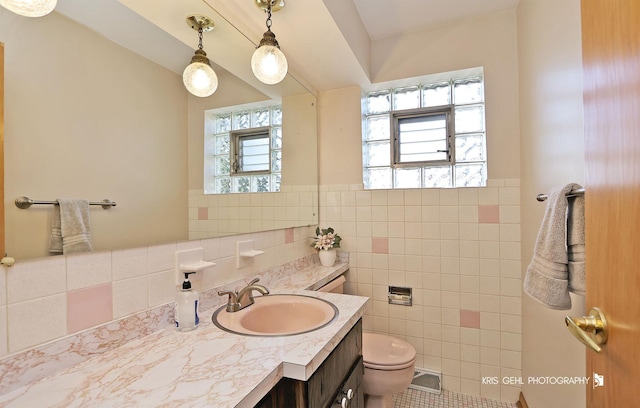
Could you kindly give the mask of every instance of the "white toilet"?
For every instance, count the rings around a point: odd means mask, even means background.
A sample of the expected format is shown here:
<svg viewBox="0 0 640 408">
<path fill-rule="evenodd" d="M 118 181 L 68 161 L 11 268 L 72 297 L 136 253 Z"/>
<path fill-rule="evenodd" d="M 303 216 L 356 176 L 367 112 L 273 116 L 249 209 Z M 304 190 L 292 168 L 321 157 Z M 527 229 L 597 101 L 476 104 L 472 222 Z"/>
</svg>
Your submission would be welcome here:
<svg viewBox="0 0 640 408">
<path fill-rule="evenodd" d="M 391 400 L 393 394 L 404 391 L 410 384 L 413 378 L 416 355 L 415 347 L 405 341 L 388 335 L 371 333 L 363 333 L 363 350 L 364 370 L 363 385 L 365 397 L 365 408 L 393 408 Z M 343 285 L 345 280 L 342 275 L 317 290 L 319 291 L 338 293 L 343 293 Z"/>
</svg>

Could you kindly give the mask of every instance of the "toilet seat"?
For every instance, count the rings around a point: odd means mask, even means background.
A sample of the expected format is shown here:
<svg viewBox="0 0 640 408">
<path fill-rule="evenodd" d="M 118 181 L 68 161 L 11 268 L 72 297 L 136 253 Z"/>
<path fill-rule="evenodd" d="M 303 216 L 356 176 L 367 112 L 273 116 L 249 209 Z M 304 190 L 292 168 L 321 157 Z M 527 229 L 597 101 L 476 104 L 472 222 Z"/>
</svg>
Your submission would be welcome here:
<svg viewBox="0 0 640 408">
<path fill-rule="evenodd" d="M 372 333 L 363 333 L 363 354 L 364 366 L 367 368 L 390 371 L 403 369 L 409 367 L 414 364 L 416 356 L 416 352 L 414 347 L 406 341 L 387 335 Z"/>
</svg>

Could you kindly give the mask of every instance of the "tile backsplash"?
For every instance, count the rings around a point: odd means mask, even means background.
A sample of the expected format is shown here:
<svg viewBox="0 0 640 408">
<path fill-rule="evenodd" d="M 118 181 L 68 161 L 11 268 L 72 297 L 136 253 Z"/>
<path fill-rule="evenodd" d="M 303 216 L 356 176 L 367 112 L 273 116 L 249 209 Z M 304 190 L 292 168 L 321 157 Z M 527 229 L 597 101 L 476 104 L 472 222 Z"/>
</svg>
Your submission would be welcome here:
<svg viewBox="0 0 640 408">
<path fill-rule="evenodd" d="M 204 247 L 204 258 L 217 264 L 199 273 L 192 279 L 195 288 L 202 291 L 305 256 L 313 252 L 308 243 L 315 227 L 301 227 L 242 235 L 180 242 L 139 248 L 44 258 L 17 262 L 13 267 L 0 267 L 0 358 L 22 352 L 36 346 L 171 303 L 176 291 L 174 257 L 175 250 Z M 264 250 L 265 254 L 255 258 L 252 265 L 240 269 L 236 267 L 235 242 L 248 239 L 254 240 L 254 248 Z"/>
<path fill-rule="evenodd" d="M 417 350 L 416 367 L 443 371 L 443 388 L 452 391 L 516 402 L 520 389 L 516 386 L 482 385 L 482 377 L 521 376 L 521 302 L 520 195 L 519 179 L 488 180 L 487 187 L 450 189 L 364 190 L 361 185 L 338 185 L 320 186 L 320 226 L 334 228 L 342 238 L 342 248 L 350 253 L 350 268 L 347 284 L 347 292 L 372 298 L 364 320 L 364 330 L 391 334 L 408 340 Z M 410 307 L 388 304 L 388 285 L 413 287 L 414 304 Z"/>
<path fill-rule="evenodd" d="M 131 341 L 153 333 L 161 329 L 170 329 L 173 323 L 173 311 L 172 302 L 155 307 L 51 341 L 0 359 L 0 395 L 39 380 L 89 359 L 124 346 Z M 209 313 L 213 308 L 221 306 L 226 303 L 227 299 L 218 295 L 219 290 L 229 290 L 246 285 L 252 278 L 259 277 L 262 284 L 277 290 L 284 288 L 295 289 L 306 288 L 312 281 L 311 291 L 325 284 L 336 276 L 343 274 L 348 268 L 348 253 L 341 252 L 337 264 L 331 269 L 319 266 L 318 256 L 312 253 L 295 260 L 253 273 L 249 276 L 239 278 L 200 292 L 200 313 Z M 87 306 L 85 314 L 90 315 L 99 306 L 104 295 L 99 294 L 112 286 L 108 284 L 103 287 L 98 286 L 87 291 L 82 290 L 82 295 L 78 296 L 68 293 L 68 302 Z"/>
</svg>

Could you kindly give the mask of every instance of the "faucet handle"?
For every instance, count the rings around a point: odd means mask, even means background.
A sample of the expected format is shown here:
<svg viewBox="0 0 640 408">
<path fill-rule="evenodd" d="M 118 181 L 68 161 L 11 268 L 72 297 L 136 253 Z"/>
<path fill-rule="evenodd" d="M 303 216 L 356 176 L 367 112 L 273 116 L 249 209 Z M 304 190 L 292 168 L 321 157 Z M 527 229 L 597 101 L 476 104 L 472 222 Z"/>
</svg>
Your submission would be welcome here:
<svg viewBox="0 0 640 408">
<path fill-rule="evenodd" d="M 221 296 L 228 295 L 228 300 L 227 304 L 226 309 L 229 312 L 234 312 L 240 309 L 240 305 L 238 302 L 238 296 L 236 292 L 234 291 L 218 291 L 218 295 Z"/>
<path fill-rule="evenodd" d="M 219 296 L 229 295 L 229 298 L 237 298 L 237 292 L 235 291 L 219 291 L 217 292 Z"/>
<path fill-rule="evenodd" d="M 259 282 L 260 279 L 258 278 L 256 278 L 252 280 L 247 286 L 251 286 L 258 282 Z"/>
</svg>

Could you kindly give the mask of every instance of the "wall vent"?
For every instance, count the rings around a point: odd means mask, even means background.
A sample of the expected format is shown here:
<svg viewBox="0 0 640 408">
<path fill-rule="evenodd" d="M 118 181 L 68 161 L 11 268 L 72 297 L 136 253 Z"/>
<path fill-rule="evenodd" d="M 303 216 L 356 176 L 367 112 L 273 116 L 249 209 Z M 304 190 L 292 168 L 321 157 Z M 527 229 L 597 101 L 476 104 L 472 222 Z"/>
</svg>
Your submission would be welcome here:
<svg viewBox="0 0 640 408">
<path fill-rule="evenodd" d="M 437 394 L 441 394 L 442 389 L 441 386 L 441 373 L 425 369 L 419 368 L 415 368 L 414 373 L 414 377 L 409 387 L 415 389 Z"/>
</svg>

